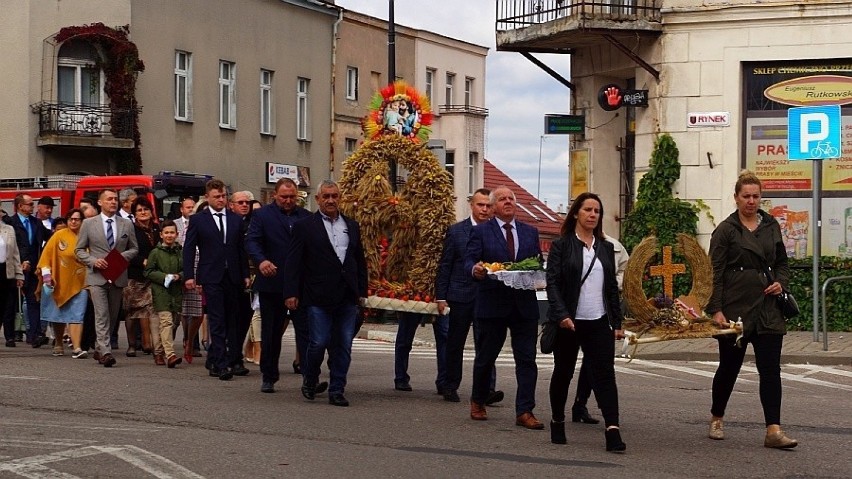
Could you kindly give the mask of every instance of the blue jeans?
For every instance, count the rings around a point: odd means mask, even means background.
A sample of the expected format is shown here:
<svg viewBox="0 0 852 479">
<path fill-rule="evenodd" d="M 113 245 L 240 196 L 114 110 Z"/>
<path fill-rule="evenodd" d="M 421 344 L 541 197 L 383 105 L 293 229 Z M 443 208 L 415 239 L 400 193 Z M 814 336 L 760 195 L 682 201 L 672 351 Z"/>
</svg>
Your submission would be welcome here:
<svg viewBox="0 0 852 479">
<path fill-rule="evenodd" d="M 471 401 L 484 405 L 488 397 L 491 373 L 506 339 L 507 331 L 511 331 L 511 345 L 514 358 L 517 386 L 515 405 L 516 415 L 532 412 L 535 406 L 535 391 L 537 379 L 536 351 L 538 332 L 538 321 L 533 318 L 523 318 L 516 308 L 512 308 L 505 317 L 477 318 L 480 325 L 480 343 L 475 355 Z"/>
<path fill-rule="evenodd" d="M 307 306 L 309 342 L 305 356 L 302 360 L 302 369 L 305 385 L 314 386 L 318 383 L 320 370 L 326 349 L 329 355 L 328 361 L 330 372 L 329 394 L 341 394 L 345 391 L 347 373 L 351 362 L 351 349 L 357 323 L 357 305 L 348 303 L 335 306 Z"/>
<path fill-rule="evenodd" d="M 416 330 L 420 325 L 423 315 L 414 313 L 400 313 L 398 323 L 398 330 L 395 343 L 395 360 L 394 364 L 395 374 L 395 382 L 408 382 L 411 378 L 407 372 L 409 363 L 409 355 L 412 348 Z M 433 331 L 436 343 L 437 374 L 435 384 L 438 391 L 443 392 L 446 387 L 447 378 L 446 357 L 449 319 L 446 315 L 437 316 L 433 324 Z"/>
</svg>

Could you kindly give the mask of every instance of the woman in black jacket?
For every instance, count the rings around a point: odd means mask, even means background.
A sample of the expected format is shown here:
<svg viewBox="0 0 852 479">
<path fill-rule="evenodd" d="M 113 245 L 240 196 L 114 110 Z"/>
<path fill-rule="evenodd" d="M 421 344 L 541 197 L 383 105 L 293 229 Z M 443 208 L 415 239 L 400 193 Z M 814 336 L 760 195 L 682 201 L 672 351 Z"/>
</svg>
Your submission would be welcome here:
<svg viewBox="0 0 852 479">
<path fill-rule="evenodd" d="M 706 310 L 720 327 L 741 320 L 743 324 L 743 338 L 739 346 L 732 335 L 718 337 L 720 360 L 713 382 L 711 416 L 709 438 L 719 440 L 724 439 L 722 419 L 743 361 L 747 344 L 752 343 L 760 381 L 759 393 L 766 424 L 765 448 L 791 448 L 797 446 L 797 441 L 786 436 L 780 428 L 781 385 L 780 360 L 783 338 L 786 331 L 785 320 L 777 304 L 777 297 L 788 284 L 789 271 L 786 252 L 778 222 L 770 215 L 759 208 L 762 188 L 760 180 L 748 170 L 743 170 L 735 186 L 735 200 L 737 209 L 713 231 L 710 246 L 710 256 L 714 271 L 712 296 Z"/>
<path fill-rule="evenodd" d="M 155 364 L 160 365 L 165 365 L 165 358 L 159 338 L 159 318 L 154 310 L 150 282 L 144 275 L 144 271 L 149 253 L 153 250 L 159 240 L 159 227 L 153 216 L 153 206 L 145 196 L 138 196 L 132 204 L 131 211 L 134 216 L 134 228 L 139 250 L 137 255 L 130 262 L 128 268 L 128 285 L 123 290 L 123 299 L 122 306 L 125 312 L 126 331 L 128 335 L 129 347 L 126 353 L 127 357 L 136 357 L 135 341 L 136 335 L 136 324 L 141 328 L 142 347 L 145 354 L 154 354 Z"/>
<path fill-rule="evenodd" d="M 550 399 L 552 412 L 551 441 L 557 444 L 566 444 L 564 421 L 568 389 L 576 364 L 579 348 L 582 347 L 593 390 L 605 422 L 606 451 L 622 452 L 627 448 L 621 439 L 619 427 L 618 396 L 614 371 L 615 339 L 624 338 L 621 326 L 623 318 L 619 302 L 613 244 L 606 241 L 602 229 L 603 208 L 600 198 L 592 193 L 582 193 L 572 204 L 562 228 L 560 237 L 552 243 L 547 263 L 547 293 L 549 304 L 548 318 L 559 326 L 554 347 L 554 367 L 550 387 Z"/>
</svg>

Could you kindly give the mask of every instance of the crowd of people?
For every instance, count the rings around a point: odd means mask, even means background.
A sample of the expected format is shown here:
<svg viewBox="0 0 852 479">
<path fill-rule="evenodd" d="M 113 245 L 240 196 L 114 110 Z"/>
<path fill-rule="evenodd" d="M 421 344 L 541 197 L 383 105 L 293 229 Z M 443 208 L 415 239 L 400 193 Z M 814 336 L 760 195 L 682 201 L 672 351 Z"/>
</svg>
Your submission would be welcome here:
<svg viewBox="0 0 852 479">
<path fill-rule="evenodd" d="M 259 363 L 261 393 L 275 393 L 284 331 L 291 323 L 295 332 L 293 372 L 302 375 L 301 394 L 309 401 L 326 392 L 329 405 L 345 407 L 350 404 L 345 394 L 353 340 L 360 325 L 359 306 L 367 295 L 366 260 L 357 222 L 339 212 L 340 188 L 332 181 L 321 182 L 316 193 L 317 212 L 300 207 L 298 186 L 290 179 L 278 180 L 270 202 L 264 206 L 245 190 L 228 195 L 222 180 L 208 181 L 204 199 L 182 198 L 173 218 L 156 222 L 150 200 L 131 191 L 102 190 L 95 205 L 86 199 L 59 219 L 51 219 L 52 199 L 42 197 L 35 217 L 33 199 L 24 193 L 15 199 L 15 214 L 0 223 L 0 270 L 5 270 L 0 301 L 7 348 L 16 346 L 15 310 L 22 301 L 27 307 L 26 342 L 37 349 L 53 338 L 53 355 L 64 356 L 66 331 L 76 360 L 92 355 L 101 367 L 115 367 L 118 323 L 125 321 L 129 356 L 152 354 L 155 365 L 173 368 L 202 356 L 197 341 L 199 334 L 209 376 L 225 381 L 250 374 L 245 362 Z M 448 403 L 460 402 L 464 346 L 472 325 L 476 353 L 471 374 L 470 419 L 488 420 L 486 407 L 502 401 L 505 394 L 496 388 L 496 361 L 510 332 L 516 379 L 515 425 L 536 431 L 546 427 L 535 415 L 539 313 L 535 291 L 512 288 L 490 277 L 483 263 L 510 262 L 542 257 L 537 228 L 517 220 L 515 194 L 507 187 L 478 190 L 469 198 L 471 216 L 448 228 L 437 274 L 434 296 L 439 314 L 432 322 L 437 346 L 436 390 Z M 585 403 L 593 391 L 604 420 L 605 450 L 619 453 L 627 449 L 619 429 L 619 402 L 614 363 L 614 341 L 623 337 L 620 287 L 628 256 L 622 244 L 602 232 L 603 204 L 597 195 L 585 192 L 573 201 L 558 238 L 552 244 L 546 265 L 548 319 L 558 324 L 549 390 L 551 443 L 566 444 L 565 409 L 579 351 L 584 351 L 571 420 L 594 425 L 601 422 L 590 414 Z M 723 439 L 722 419 L 749 342 L 755 348 L 766 426 L 765 447 L 789 448 L 797 445 L 780 430 L 780 356 L 784 327 L 774 299 L 787 282 L 786 256 L 777 222 L 759 208 L 761 184 L 748 172 L 737 181 L 734 197 L 738 209 L 713 233 L 710 252 L 714 270 L 713 296 L 706 310 L 721 327 L 733 316 L 744 322 L 744 340 L 736 343 L 728 335 L 719 339 L 720 365 L 713 382 L 709 438 Z M 429 318 L 415 314 L 400 314 L 394 365 L 394 389 L 412 391 L 407 365 L 415 328 Z M 183 327 L 182 355 L 174 348 L 178 322 Z M 329 381 L 320 381 L 326 354 Z"/>
</svg>

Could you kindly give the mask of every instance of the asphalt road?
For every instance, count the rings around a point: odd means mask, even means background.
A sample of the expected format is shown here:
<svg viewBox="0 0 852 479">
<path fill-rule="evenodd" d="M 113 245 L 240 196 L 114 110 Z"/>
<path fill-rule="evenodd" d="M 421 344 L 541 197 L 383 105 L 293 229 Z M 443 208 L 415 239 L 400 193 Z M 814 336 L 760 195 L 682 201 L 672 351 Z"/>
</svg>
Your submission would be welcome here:
<svg viewBox="0 0 852 479">
<path fill-rule="evenodd" d="M 119 364 L 112 370 L 97 366 L 94 361 L 51 356 L 49 348 L 0 349 L 0 478 L 121 478 L 442 477 L 499 478 L 590 477 L 660 478 L 677 477 L 849 477 L 852 460 L 852 368 L 841 366 L 783 365 L 785 391 L 782 415 L 787 433 L 801 442 L 793 451 L 766 450 L 762 445 L 764 429 L 754 364 L 744 366 L 726 417 L 726 441 L 706 439 L 713 363 L 638 360 L 617 362 L 622 434 L 629 449 L 620 455 L 605 452 L 602 426 L 567 424 L 568 446 L 551 445 L 548 431 L 530 431 L 514 426 L 514 373 L 510 355 L 498 360 L 498 387 L 508 393 L 503 405 L 489 408 L 489 421 L 471 422 L 466 403 L 446 403 L 434 390 L 434 350 L 416 347 L 411 362 L 413 393 L 393 391 L 393 345 L 357 339 L 346 394 L 353 406 L 345 409 L 328 405 L 325 393 L 311 403 L 299 395 L 300 378 L 284 367 L 275 394 L 260 394 L 257 367 L 251 364 L 252 375 L 227 382 L 208 377 L 201 362 L 171 370 L 155 366 L 150 356 L 131 358 L 118 355 Z M 536 416 L 546 423 L 550 417 L 547 396 L 552 359 L 540 357 Z M 290 364 L 293 347 L 288 331 L 281 365 Z M 469 390 L 469 361 L 462 389 L 463 402 Z"/>
</svg>

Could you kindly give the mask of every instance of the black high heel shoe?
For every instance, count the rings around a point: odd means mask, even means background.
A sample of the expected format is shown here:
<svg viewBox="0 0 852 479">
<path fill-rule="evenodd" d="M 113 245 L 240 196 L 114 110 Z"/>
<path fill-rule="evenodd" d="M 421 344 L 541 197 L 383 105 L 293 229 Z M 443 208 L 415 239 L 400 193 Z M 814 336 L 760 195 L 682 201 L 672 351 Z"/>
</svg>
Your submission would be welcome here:
<svg viewBox="0 0 852 479">
<path fill-rule="evenodd" d="M 294 374 L 301 374 L 301 370 L 300 363 L 293 361 L 292 366 Z"/>
<path fill-rule="evenodd" d="M 626 444 L 622 440 L 620 434 L 620 430 L 617 428 L 613 428 L 605 430 L 606 447 L 606 451 L 611 452 L 622 452 L 626 450 Z"/>
<path fill-rule="evenodd" d="M 567 440 L 565 430 L 565 425 L 564 421 L 556 422 L 551 420 L 550 424 L 551 432 L 551 442 L 554 444 L 566 444 Z"/>
<path fill-rule="evenodd" d="M 580 406 L 575 404 L 572 408 L 572 422 L 579 422 L 587 424 L 597 424 L 601 422 L 590 415 L 586 406 Z"/>
</svg>

